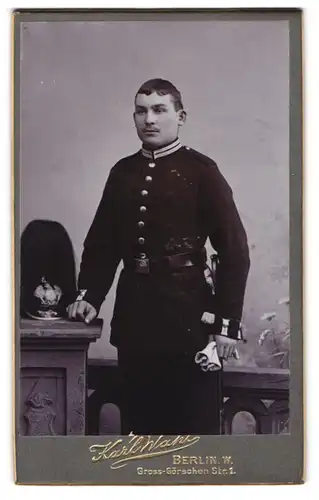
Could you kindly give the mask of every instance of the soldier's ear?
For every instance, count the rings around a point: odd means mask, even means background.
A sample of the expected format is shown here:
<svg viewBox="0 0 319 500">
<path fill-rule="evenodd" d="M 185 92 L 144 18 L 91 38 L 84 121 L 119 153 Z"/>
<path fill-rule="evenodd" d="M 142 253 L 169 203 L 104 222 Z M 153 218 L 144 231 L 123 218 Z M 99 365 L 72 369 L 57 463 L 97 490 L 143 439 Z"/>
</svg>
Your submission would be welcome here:
<svg viewBox="0 0 319 500">
<path fill-rule="evenodd" d="M 184 124 L 186 122 L 187 114 L 185 110 L 183 109 L 182 109 L 178 111 L 178 123 L 180 126 Z"/>
<path fill-rule="evenodd" d="M 136 112 L 134 111 L 132 115 L 135 127 L 137 126 L 136 119 Z"/>
</svg>

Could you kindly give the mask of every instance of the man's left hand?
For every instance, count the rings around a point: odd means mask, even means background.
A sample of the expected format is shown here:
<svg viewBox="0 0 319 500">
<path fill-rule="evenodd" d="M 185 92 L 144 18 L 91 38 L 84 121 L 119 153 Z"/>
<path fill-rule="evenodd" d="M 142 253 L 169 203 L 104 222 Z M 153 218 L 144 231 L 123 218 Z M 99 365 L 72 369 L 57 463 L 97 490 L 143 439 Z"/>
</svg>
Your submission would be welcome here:
<svg viewBox="0 0 319 500">
<path fill-rule="evenodd" d="M 222 359 L 227 360 L 228 358 L 233 356 L 234 350 L 236 346 L 237 342 L 236 340 L 226 337 L 220 335 L 216 335 L 215 338 L 217 349 L 218 356 Z"/>
</svg>

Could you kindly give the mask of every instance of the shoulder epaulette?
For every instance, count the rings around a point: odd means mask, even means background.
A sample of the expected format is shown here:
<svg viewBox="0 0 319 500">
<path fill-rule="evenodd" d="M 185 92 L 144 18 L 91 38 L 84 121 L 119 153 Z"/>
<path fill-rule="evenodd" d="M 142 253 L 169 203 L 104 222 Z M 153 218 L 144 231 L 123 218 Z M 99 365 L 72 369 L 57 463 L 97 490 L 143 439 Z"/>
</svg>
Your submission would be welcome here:
<svg viewBox="0 0 319 500">
<path fill-rule="evenodd" d="M 112 169 L 112 170 L 114 169 L 119 170 L 117 169 L 125 168 L 126 165 L 130 164 L 130 162 L 135 160 L 138 157 L 139 153 L 140 152 L 136 152 L 132 154 L 125 157 L 123 157 L 116 162 Z"/>
<path fill-rule="evenodd" d="M 216 162 L 211 158 L 206 155 L 205 155 L 194 149 L 187 146 L 185 146 L 185 150 L 196 157 L 199 161 L 207 165 L 212 165 L 217 166 Z"/>
</svg>

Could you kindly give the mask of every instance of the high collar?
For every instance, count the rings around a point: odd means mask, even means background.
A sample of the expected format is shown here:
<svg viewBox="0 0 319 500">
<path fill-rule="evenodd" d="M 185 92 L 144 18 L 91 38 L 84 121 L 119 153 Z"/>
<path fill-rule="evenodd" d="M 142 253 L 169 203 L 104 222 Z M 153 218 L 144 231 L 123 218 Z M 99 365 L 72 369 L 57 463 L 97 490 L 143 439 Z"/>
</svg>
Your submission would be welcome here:
<svg viewBox="0 0 319 500">
<path fill-rule="evenodd" d="M 171 154 L 175 152 L 181 148 L 182 146 L 178 137 L 175 141 L 165 146 L 155 150 L 150 150 L 143 146 L 142 147 L 141 151 L 143 156 L 154 160 Z"/>
</svg>

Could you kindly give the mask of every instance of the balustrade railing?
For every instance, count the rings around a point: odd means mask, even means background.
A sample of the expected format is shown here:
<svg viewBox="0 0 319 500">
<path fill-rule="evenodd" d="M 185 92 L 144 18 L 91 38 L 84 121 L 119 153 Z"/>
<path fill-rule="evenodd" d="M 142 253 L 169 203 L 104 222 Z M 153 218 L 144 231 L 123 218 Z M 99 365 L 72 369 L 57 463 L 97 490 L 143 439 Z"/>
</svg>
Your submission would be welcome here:
<svg viewBox="0 0 319 500">
<path fill-rule="evenodd" d="M 257 434 L 275 434 L 288 432 L 289 422 L 289 383 L 290 377 L 289 370 L 285 369 L 224 366 L 223 389 L 224 402 L 222 410 L 222 426 L 224 434 L 232 434 L 233 420 L 237 414 L 244 411 L 250 413 L 255 419 L 255 430 Z M 107 403 L 115 404 L 120 410 L 120 402 L 119 397 L 120 393 L 117 369 L 117 361 L 113 359 L 89 359 L 88 366 L 88 387 L 92 391 L 89 397 L 88 414 L 88 434 L 93 435 L 99 434 L 100 413 L 103 405 Z"/>
</svg>

